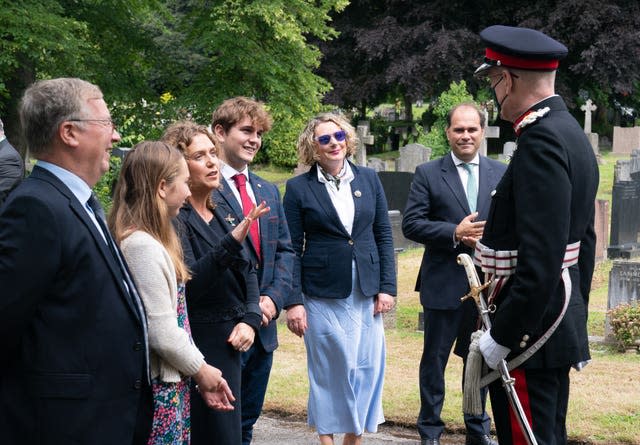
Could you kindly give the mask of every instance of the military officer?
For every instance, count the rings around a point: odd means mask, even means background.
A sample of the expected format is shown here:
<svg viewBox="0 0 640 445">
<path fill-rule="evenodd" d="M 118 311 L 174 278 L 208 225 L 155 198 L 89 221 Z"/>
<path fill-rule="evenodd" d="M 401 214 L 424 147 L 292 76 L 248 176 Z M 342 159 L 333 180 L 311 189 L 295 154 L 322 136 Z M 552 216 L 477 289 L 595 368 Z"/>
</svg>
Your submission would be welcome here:
<svg viewBox="0 0 640 445">
<path fill-rule="evenodd" d="M 519 27 L 491 26 L 481 31 L 480 36 L 486 45 L 485 62 L 476 70 L 477 74 L 488 77 L 502 119 L 512 122 L 518 138 L 516 151 L 493 197 L 482 239 L 476 246 L 475 260 L 494 280 L 487 297 L 497 308 L 492 315 L 492 328 L 481 337 L 479 344 L 481 353 L 490 367 L 495 369 L 503 358 L 509 361 L 524 354 L 525 361 L 510 373 L 516 380 L 515 386 L 538 444 L 565 444 L 567 440 L 565 423 L 569 393 L 569 373 L 571 366 L 580 368 L 590 359 L 586 326 L 590 285 L 594 266 L 595 234 L 593 227 L 595 198 L 598 185 L 598 168 L 593 151 L 581 127 L 568 111 L 563 99 L 555 93 L 554 84 L 559 62 L 569 52 L 565 46 L 539 31 Z M 508 401 L 499 379 L 489 386 L 498 438 L 501 444 L 525 443 L 522 433 L 510 414 Z"/>
</svg>

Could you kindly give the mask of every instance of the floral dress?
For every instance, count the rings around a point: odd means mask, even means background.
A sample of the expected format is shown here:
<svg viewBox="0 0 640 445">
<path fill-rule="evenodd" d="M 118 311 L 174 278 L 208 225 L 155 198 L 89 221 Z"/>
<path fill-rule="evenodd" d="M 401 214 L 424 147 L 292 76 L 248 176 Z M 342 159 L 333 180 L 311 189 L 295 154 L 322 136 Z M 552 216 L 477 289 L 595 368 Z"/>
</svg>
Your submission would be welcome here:
<svg viewBox="0 0 640 445">
<path fill-rule="evenodd" d="M 150 445 L 188 445 L 190 441 L 190 377 L 184 376 L 180 382 L 164 382 L 155 377 L 152 382 L 154 410 L 152 430 L 148 443 Z M 177 319 L 178 325 L 191 335 L 187 312 L 184 284 L 180 284 L 178 288 L 177 303 Z"/>
</svg>

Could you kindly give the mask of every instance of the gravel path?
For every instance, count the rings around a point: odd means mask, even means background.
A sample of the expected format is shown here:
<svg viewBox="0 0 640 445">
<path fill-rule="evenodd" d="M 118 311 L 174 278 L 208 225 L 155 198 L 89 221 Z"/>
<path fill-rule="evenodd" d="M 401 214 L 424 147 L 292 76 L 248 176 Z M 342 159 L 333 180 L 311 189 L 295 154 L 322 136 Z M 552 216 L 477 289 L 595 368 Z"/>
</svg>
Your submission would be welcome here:
<svg viewBox="0 0 640 445">
<path fill-rule="evenodd" d="M 318 436 L 313 429 L 308 428 L 305 422 L 293 420 L 278 419 L 272 415 L 268 414 L 260 417 L 254 428 L 254 438 L 251 445 L 280 445 L 284 444 L 301 445 L 319 445 Z M 363 445 L 419 445 L 420 441 L 416 429 L 382 425 L 376 434 L 364 434 Z M 444 434 L 441 438 L 441 445 L 463 445 L 465 440 L 463 435 Z M 341 444 L 342 435 L 335 435 L 336 444 Z"/>
</svg>

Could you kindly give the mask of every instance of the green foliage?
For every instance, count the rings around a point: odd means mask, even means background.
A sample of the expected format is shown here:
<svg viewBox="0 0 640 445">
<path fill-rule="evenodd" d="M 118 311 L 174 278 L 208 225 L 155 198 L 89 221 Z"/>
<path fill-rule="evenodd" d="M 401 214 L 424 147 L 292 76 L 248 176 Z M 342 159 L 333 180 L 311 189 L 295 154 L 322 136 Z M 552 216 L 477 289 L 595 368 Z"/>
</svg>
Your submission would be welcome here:
<svg viewBox="0 0 640 445">
<path fill-rule="evenodd" d="M 623 351 L 628 348 L 638 348 L 640 345 L 640 306 L 636 304 L 634 305 L 624 304 L 610 310 L 608 312 L 610 322 L 613 333 L 619 348 Z"/>
<path fill-rule="evenodd" d="M 111 156 L 110 159 L 110 166 L 108 171 L 103 175 L 99 181 L 93 188 L 94 193 L 96 194 L 105 212 L 108 213 L 111 207 L 112 201 L 112 192 L 119 175 L 122 161 L 119 157 Z"/>
<path fill-rule="evenodd" d="M 428 134 L 424 134 L 424 130 L 420 127 L 420 135 L 417 142 L 426 146 L 432 148 L 432 158 L 437 158 L 447 153 L 449 149 L 445 131 L 447 123 L 446 117 L 450 109 L 459 104 L 465 102 L 473 102 L 473 96 L 468 92 L 466 82 L 462 80 L 459 82 L 452 82 L 448 90 L 442 93 L 439 97 L 433 109 L 433 114 L 437 117 Z"/>
<path fill-rule="evenodd" d="M 148 101 L 144 99 L 131 103 L 114 101 L 111 107 L 111 113 L 118 126 L 118 131 L 122 138 L 119 147 L 132 147 L 143 140 L 150 140 L 159 139 L 170 123 L 178 120 L 191 118 L 195 111 L 193 107 L 183 107 L 169 95 L 163 95 L 159 98 L 154 98 Z"/>
<path fill-rule="evenodd" d="M 274 126 L 266 136 L 260 161 L 286 166 L 296 166 L 295 142 L 306 121 L 320 110 L 320 99 L 330 88 L 329 83 L 314 73 L 319 64 L 321 55 L 317 47 L 309 43 L 310 38 L 322 40 L 333 38 L 337 33 L 329 26 L 329 11 L 341 11 L 347 4 L 347 0 L 327 0 L 320 2 L 308 0 L 223 0 L 216 2 L 194 1 L 175 9 L 179 12 L 175 30 L 185 30 L 184 34 L 174 31 L 173 41 L 179 45 L 183 54 L 177 60 L 178 66 L 168 66 L 167 70 L 183 72 L 186 67 L 192 68 L 187 84 L 174 86 L 172 91 L 178 103 L 195 107 L 193 117 L 200 122 L 208 121 L 211 111 L 226 98 L 238 95 L 252 97 L 266 102 L 274 118 Z M 166 72 L 163 77 L 168 79 L 171 73 Z"/>
</svg>

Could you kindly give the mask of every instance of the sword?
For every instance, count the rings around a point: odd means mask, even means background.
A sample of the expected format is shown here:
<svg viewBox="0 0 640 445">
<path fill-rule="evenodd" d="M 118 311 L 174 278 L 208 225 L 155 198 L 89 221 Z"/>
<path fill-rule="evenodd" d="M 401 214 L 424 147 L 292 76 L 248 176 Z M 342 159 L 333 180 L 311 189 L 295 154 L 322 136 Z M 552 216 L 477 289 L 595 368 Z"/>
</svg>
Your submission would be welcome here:
<svg viewBox="0 0 640 445">
<path fill-rule="evenodd" d="M 459 254 L 457 257 L 457 262 L 464 267 L 470 286 L 470 292 L 461 298 L 462 302 L 468 299 L 474 300 L 484 327 L 488 331 L 491 327 L 491 322 L 489 314 L 495 311 L 495 307 L 488 308 L 482 294 L 483 290 L 491 284 L 491 281 L 481 284 L 471 257 L 467 254 Z M 529 445 L 537 445 L 537 442 L 525 414 L 518 396 L 515 389 L 515 379 L 511 377 L 505 360 L 503 358 L 497 367 L 501 377 L 503 387 L 505 391 L 511 407 L 526 440 Z"/>
</svg>

